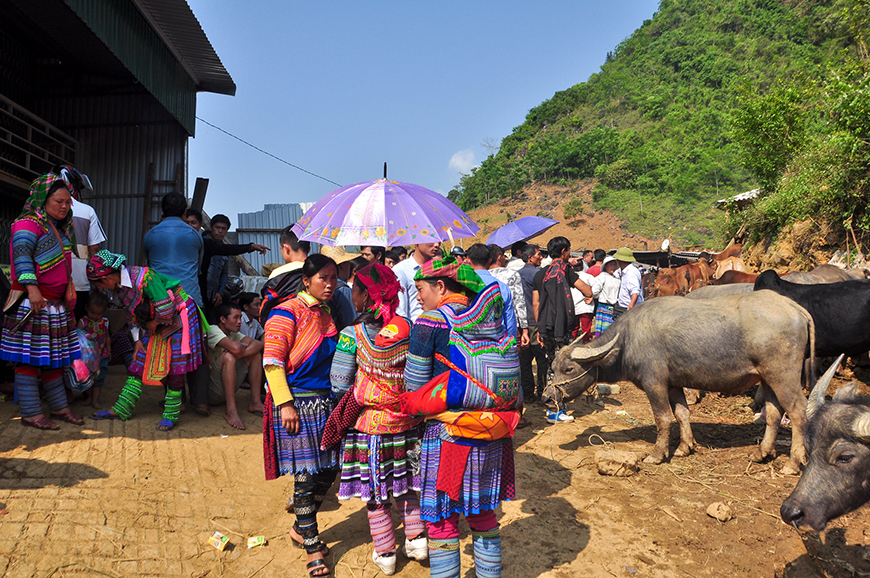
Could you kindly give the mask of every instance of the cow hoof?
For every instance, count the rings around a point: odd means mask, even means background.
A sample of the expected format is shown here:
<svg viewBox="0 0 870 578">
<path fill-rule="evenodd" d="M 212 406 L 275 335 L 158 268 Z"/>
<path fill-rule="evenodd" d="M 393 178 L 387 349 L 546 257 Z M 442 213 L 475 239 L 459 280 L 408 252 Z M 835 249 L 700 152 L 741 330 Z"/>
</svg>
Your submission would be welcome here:
<svg viewBox="0 0 870 578">
<path fill-rule="evenodd" d="M 643 461 L 645 463 L 654 465 L 661 464 L 663 460 L 663 457 L 656 456 L 651 454 L 651 455 L 646 456 Z"/>
<path fill-rule="evenodd" d="M 784 475 L 790 475 L 788 476 L 798 475 L 801 473 L 799 468 L 793 464 L 794 463 L 789 462 L 781 469 L 780 473 Z"/>
<path fill-rule="evenodd" d="M 750 460 L 755 463 L 764 463 L 766 456 L 762 454 L 759 448 L 755 448 L 750 451 L 748 456 Z"/>
<path fill-rule="evenodd" d="M 691 448 L 678 447 L 674 453 L 675 458 L 676 457 L 684 457 L 689 456 L 692 452 Z"/>
</svg>

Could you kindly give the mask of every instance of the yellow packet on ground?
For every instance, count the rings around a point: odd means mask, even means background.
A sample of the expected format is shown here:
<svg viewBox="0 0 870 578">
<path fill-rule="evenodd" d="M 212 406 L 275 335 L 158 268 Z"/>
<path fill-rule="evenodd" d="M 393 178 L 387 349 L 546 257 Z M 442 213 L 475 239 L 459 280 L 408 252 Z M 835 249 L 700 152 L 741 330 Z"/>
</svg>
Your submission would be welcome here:
<svg viewBox="0 0 870 578">
<path fill-rule="evenodd" d="M 208 543 L 212 546 L 220 551 L 223 551 L 228 543 L 229 539 L 227 536 L 225 536 L 218 532 L 214 532 L 213 535 L 208 538 Z"/>
<path fill-rule="evenodd" d="M 262 547 L 266 545 L 266 540 L 264 536 L 256 536 L 248 538 L 247 545 L 248 549 Z"/>
</svg>

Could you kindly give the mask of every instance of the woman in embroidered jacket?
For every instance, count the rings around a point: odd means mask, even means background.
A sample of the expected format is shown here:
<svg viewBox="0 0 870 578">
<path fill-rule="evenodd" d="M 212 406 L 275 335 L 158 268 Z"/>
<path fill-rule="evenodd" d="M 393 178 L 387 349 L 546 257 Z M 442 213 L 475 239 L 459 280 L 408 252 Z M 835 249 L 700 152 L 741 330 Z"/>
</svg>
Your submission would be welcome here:
<svg viewBox="0 0 870 578">
<path fill-rule="evenodd" d="M 353 386 L 352 395 L 362 410 L 344 439 L 343 447 L 339 499 L 358 497 L 367 502 L 367 513 L 374 543 L 373 560 L 386 575 L 393 575 L 396 564 L 396 544 L 391 510 L 390 495 L 394 497 L 403 522 L 405 535 L 404 553 L 413 559 L 424 560 L 428 557 L 425 527 L 420 518 L 419 500 L 416 492 L 420 490 L 418 437 L 420 419 L 401 414 L 398 395 L 405 391 L 404 369 L 409 345 L 410 324 L 407 319 L 394 315 L 399 303 L 400 284 L 394 272 L 384 265 L 372 264 L 361 269 L 356 275 L 351 297 L 360 317 L 341 332 L 330 375 L 334 392 L 341 397 Z"/>
<path fill-rule="evenodd" d="M 63 370 L 81 356 L 72 312 L 76 293 L 67 291 L 71 281 L 71 248 L 75 246 L 75 235 L 72 222 L 71 195 L 77 193 L 73 184 L 66 181 L 62 175 L 52 172 L 33 180 L 29 196 L 20 215 L 11 226 L 12 293 L 5 309 L 0 350 L 0 358 L 15 363 L 15 386 L 18 396 L 23 425 L 56 431 L 60 427 L 42 413 L 39 391 L 40 378 L 52 417 L 81 426 L 84 421 L 69 410 L 63 379 Z"/>
<path fill-rule="evenodd" d="M 169 431 L 179 419 L 184 375 L 196 369 L 202 361 L 203 328 L 207 326 L 197 305 L 176 280 L 165 276 L 150 268 L 124 265 L 126 256 L 101 250 L 89 260 L 87 267 L 87 277 L 99 288 L 113 291 L 126 311 L 132 335 L 135 341 L 133 359 L 128 369 L 128 377 L 112 409 L 99 411 L 90 416 L 95 420 L 114 419 L 128 420 L 141 394 L 143 385 L 167 385 L 163 417 L 157 426 L 158 430 Z"/>
<path fill-rule="evenodd" d="M 459 577 L 460 569 L 458 515 L 464 515 L 472 531 L 475 573 L 480 578 L 493 578 L 501 575 L 501 540 L 494 510 L 502 500 L 512 499 L 515 493 L 512 436 L 519 418 L 519 362 L 515 338 L 507 333 L 501 321 L 503 302 L 497 285 L 485 286 L 479 276 L 467 265 L 460 265 L 451 257 L 434 259 L 423 265 L 415 276 L 419 301 L 424 311 L 413 327 L 405 374 L 408 393 L 403 398 L 402 408 L 406 413 L 427 415 L 421 450 L 421 516 L 427 523 L 430 560 L 430 575 L 434 578 Z"/>
<path fill-rule="evenodd" d="M 293 508 L 297 519 L 290 533 L 291 539 L 305 548 L 309 574 L 313 576 L 328 575 L 330 570 L 323 559 L 329 550 L 319 537 L 316 515 L 325 495 L 335 479 L 338 465 L 337 453 L 334 449 L 320 450 L 320 443 L 326 421 L 334 406 L 329 375 L 337 339 L 337 331 L 325 302 L 331 298 L 337 286 L 337 268 L 333 260 L 321 254 L 313 254 L 306 259 L 301 270 L 304 289 L 294 297 L 274 307 L 266 323 L 263 361 L 268 387 L 264 408 L 264 460 L 266 479 L 271 480 L 287 474 L 295 475 Z"/>
</svg>

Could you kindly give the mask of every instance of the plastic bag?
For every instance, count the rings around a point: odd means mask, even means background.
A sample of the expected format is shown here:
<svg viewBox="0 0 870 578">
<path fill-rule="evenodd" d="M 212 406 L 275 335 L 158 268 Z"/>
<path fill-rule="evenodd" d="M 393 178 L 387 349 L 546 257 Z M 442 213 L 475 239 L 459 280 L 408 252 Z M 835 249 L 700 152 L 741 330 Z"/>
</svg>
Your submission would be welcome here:
<svg viewBox="0 0 870 578">
<path fill-rule="evenodd" d="M 99 374 L 101 358 L 99 349 L 93 341 L 88 338 L 83 330 L 77 328 L 76 332 L 81 352 L 81 358 L 73 361 L 71 365 L 67 367 L 64 373 L 66 386 L 73 391 L 82 392 L 90 388 L 93 384 L 97 375 Z"/>
</svg>

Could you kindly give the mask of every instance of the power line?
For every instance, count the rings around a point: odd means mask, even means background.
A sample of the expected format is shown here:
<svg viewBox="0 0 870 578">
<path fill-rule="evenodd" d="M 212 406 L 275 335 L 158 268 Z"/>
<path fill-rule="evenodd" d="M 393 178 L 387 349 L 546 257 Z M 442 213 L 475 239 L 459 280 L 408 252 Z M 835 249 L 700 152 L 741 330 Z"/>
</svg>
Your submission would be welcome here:
<svg viewBox="0 0 870 578">
<path fill-rule="evenodd" d="M 337 186 L 342 186 L 341 184 L 293 164 L 275 155 L 264 150 L 241 138 L 205 120 L 200 117 L 196 116 L 196 119 L 211 127 L 216 129 L 233 138 L 258 151 L 283 163 L 296 169 Z"/>
</svg>

